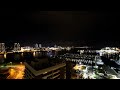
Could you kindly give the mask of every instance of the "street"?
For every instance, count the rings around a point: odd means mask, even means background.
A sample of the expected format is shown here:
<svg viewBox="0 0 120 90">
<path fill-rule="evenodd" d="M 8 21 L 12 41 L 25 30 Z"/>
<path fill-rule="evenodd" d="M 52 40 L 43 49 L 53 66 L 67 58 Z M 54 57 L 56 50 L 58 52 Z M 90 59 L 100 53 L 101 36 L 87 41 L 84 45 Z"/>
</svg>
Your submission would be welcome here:
<svg viewBox="0 0 120 90">
<path fill-rule="evenodd" d="M 16 65 L 12 66 L 11 64 L 11 67 L 9 71 L 9 75 L 10 74 L 7 78 L 8 79 L 23 79 L 25 67 L 24 65 Z"/>
</svg>

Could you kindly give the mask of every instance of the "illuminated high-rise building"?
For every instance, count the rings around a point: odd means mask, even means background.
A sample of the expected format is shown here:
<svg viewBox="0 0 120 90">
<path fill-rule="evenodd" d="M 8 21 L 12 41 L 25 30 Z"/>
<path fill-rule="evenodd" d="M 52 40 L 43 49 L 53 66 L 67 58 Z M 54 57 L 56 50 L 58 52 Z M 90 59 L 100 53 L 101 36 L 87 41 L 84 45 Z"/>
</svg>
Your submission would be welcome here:
<svg viewBox="0 0 120 90">
<path fill-rule="evenodd" d="M 19 43 L 14 43 L 14 51 L 18 51 L 21 50 L 20 45 Z"/>
<path fill-rule="evenodd" d="M 17 49 L 17 43 L 14 43 L 14 51 L 18 50 Z"/>
<path fill-rule="evenodd" d="M 35 44 L 35 49 L 38 49 L 39 48 L 38 44 Z"/>
<path fill-rule="evenodd" d="M 54 45 L 54 48 L 57 48 L 57 45 Z"/>
<path fill-rule="evenodd" d="M 21 50 L 20 44 L 18 42 L 17 46 L 17 50 Z"/>
<path fill-rule="evenodd" d="M 0 52 L 5 52 L 5 43 L 0 43 Z"/>
<path fill-rule="evenodd" d="M 39 44 L 39 48 L 43 47 L 41 46 L 43 45 Z"/>
<path fill-rule="evenodd" d="M 35 49 L 38 49 L 42 47 L 42 45 L 40 44 L 35 44 Z"/>
</svg>

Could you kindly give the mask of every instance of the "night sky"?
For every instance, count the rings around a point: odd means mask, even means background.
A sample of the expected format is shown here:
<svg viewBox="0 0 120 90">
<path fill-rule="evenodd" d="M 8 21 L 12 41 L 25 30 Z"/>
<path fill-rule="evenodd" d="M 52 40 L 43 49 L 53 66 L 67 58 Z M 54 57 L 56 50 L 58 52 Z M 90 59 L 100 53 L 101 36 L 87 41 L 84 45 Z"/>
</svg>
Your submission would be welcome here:
<svg viewBox="0 0 120 90">
<path fill-rule="evenodd" d="M 0 15 L 0 34 L 1 32 L 0 38 L 0 42 L 11 43 L 18 42 L 24 44 L 29 44 L 40 43 L 44 44 L 45 43 L 49 44 L 54 43 L 61 45 L 99 45 L 97 46 L 104 45 L 120 45 L 119 37 L 120 23 L 120 14 L 119 12 L 115 12 L 91 11 L 41 11 L 38 9 L 27 9 L 7 8 L 1 8 Z"/>
</svg>

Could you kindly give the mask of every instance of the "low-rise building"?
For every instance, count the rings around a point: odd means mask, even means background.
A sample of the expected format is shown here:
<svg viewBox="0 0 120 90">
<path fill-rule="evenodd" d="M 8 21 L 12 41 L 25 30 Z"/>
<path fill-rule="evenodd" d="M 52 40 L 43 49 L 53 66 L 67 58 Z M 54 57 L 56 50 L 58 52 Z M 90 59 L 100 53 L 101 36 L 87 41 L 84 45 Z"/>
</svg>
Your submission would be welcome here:
<svg viewBox="0 0 120 90">
<path fill-rule="evenodd" d="M 45 69 L 39 70 L 38 71 L 33 68 L 27 63 L 26 62 L 24 63 L 26 67 L 25 72 L 25 79 L 65 79 L 66 77 L 66 64 L 64 63 L 59 64 Z"/>
</svg>

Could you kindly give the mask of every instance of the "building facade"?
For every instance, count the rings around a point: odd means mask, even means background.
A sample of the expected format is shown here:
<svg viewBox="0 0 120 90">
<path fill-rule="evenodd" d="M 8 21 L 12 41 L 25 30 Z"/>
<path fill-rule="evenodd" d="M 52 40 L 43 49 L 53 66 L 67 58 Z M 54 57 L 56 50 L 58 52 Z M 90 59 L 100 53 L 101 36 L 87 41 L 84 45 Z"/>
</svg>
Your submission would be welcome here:
<svg viewBox="0 0 120 90">
<path fill-rule="evenodd" d="M 24 63 L 26 67 L 25 74 L 25 79 L 65 79 L 66 77 L 66 64 L 64 63 L 53 66 L 48 68 L 37 71 L 31 67 L 28 63 L 24 62 L 26 63 Z"/>
<path fill-rule="evenodd" d="M 35 44 L 35 49 L 39 49 L 43 46 L 41 44 Z"/>
<path fill-rule="evenodd" d="M 5 43 L 0 43 L 0 52 L 5 52 Z"/>
<path fill-rule="evenodd" d="M 18 43 L 14 43 L 14 51 L 20 51 L 21 49 L 20 44 Z"/>
</svg>

